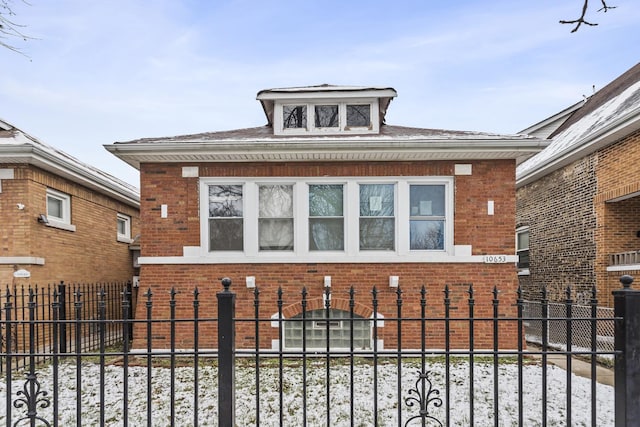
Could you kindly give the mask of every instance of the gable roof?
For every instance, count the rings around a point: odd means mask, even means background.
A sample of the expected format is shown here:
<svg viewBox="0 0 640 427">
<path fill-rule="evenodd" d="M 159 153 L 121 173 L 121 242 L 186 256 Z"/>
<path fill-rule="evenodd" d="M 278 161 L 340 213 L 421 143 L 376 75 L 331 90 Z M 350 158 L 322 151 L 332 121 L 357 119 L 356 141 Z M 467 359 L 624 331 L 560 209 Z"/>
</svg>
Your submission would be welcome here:
<svg viewBox="0 0 640 427">
<path fill-rule="evenodd" d="M 17 164 L 30 164 L 84 186 L 139 209 L 139 190 L 135 187 L 130 185 L 99 169 L 82 162 L 74 157 L 43 142 L 19 129 L 7 122 L 0 119 L 0 163 Z"/>
<path fill-rule="evenodd" d="M 524 129 L 518 132 L 520 134 L 524 134 L 534 136 L 541 138 L 548 138 L 557 131 L 557 129 L 565 123 L 578 109 L 582 108 L 587 100 L 584 99 L 547 118 Z"/>
<path fill-rule="evenodd" d="M 517 186 L 526 185 L 560 168 L 613 143 L 635 131 L 640 129 L 640 62 L 589 98 L 581 108 L 575 110 L 571 116 L 551 134 L 552 141 L 550 145 L 539 153 L 518 166 L 516 173 L 516 180 Z"/>
</svg>

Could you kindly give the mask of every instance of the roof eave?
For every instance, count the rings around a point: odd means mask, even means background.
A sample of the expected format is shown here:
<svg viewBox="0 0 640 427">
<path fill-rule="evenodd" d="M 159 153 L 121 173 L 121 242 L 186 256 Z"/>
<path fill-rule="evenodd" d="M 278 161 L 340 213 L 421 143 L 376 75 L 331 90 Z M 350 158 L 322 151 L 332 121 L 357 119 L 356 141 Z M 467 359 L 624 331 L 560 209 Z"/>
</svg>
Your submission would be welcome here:
<svg viewBox="0 0 640 427">
<path fill-rule="evenodd" d="M 510 140 L 422 140 L 400 141 L 382 144 L 378 141 L 323 141 L 319 142 L 299 141 L 275 142 L 271 141 L 237 142 L 189 142 L 119 144 L 105 145 L 106 149 L 119 158 L 137 169 L 145 162 L 228 162 L 289 161 L 388 161 L 433 160 L 513 159 L 519 163 L 540 151 L 547 145 L 547 141 L 529 138 Z"/>
<path fill-rule="evenodd" d="M 10 163 L 25 164 L 29 164 L 60 176 L 109 196 L 137 209 L 140 205 L 139 194 L 123 186 L 119 186 L 114 183 L 95 175 L 88 174 L 85 170 L 70 162 L 55 156 L 48 152 L 39 148 L 38 146 L 26 144 L 27 145 L 0 145 L 0 161 Z"/>
<path fill-rule="evenodd" d="M 516 188 L 521 187 L 537 180 L 577 160 L 595 152 L 611 144 L 640 129 L 640 108 L 637 108 L 594 133 L 588 135 L 580 141 L 572 146 L 568 149 L 559 153 L 521 175 L 516 174 Z"/>
</svg>

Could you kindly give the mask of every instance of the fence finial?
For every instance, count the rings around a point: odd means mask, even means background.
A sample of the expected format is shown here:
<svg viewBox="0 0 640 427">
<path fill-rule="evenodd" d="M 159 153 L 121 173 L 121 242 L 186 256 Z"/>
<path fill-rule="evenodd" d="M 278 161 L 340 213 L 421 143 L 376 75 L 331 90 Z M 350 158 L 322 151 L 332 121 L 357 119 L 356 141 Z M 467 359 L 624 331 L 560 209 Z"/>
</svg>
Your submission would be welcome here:
<svg viewBox="0 0 640 427">
<path fill-rule="evenodd" d="M 231 279 L 227 277 L 226 277 L 221 280 L 225 292 L 228 292 L 230 287 L 232 283 Z"/>
<path fill-rule="evenodd" d="M 623 275 L 622 277 L 621 275 L 620 281 L 622 284 L 624 289 L 630 289 L 631 286 L 634 280 L 634 279 L 632 276 L 628 275 Z"/>
</svg>

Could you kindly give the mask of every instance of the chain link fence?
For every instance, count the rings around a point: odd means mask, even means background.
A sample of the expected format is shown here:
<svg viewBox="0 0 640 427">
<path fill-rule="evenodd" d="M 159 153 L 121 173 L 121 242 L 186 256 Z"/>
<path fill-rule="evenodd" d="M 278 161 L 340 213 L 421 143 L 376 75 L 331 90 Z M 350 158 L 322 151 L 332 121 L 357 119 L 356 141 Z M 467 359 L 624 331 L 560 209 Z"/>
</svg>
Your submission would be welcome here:
<svg viewBox="0 0 640 427">
<path fill-rule="evenodd" d="M 538 301 L 525 301 L 523 307 L 523 318 L 527 319 L 525 323 L 525 333 L 527 341 L 536 344 L 543 344 L 543 326 L 546 322 L 547 336 L 546 345 L 563 350 L 567 350 L 567 338 L 570 337 L 572 350 L 580 348 L 586 351 L 594 349 L 599 352 L 614 352 L 614 309 L 605 307 L 595 307 L 595 316 L 592 315 L 592 306 L 571 304 L 570 309 L 570 317 L 567 312 L 567 305 L 560 303 L 548 303 L 544 304 Z M 567 334 L 567 325 L 570 325 L 570 335 Z M 545 307 L 547 311 L 547 316 L 542 315 Z M 595 346 L 592 340 L 595 335 Z"/>
</svg>

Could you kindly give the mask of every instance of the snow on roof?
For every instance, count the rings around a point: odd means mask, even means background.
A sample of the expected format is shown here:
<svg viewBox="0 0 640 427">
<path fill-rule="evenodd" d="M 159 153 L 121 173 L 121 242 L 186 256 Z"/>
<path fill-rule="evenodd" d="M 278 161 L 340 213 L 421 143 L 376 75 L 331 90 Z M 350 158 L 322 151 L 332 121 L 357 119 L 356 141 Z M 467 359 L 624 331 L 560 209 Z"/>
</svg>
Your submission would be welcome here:
<svg viewBox="0 0 640 427">
<path fill-rule="evenodd" d="M 222 141 L 250 142 L 255 141 L 273 141 L 302 140 L 360 140 L 364 139 L 386 141 L 413 140 L 446 140 L 536 140 L 533 136 L 519 134 L 511 135 L 483 132 L 449 130 L 420 128 L 389 125 L 380 126 L 380 134 L 354 135 L 333 134 L 329 135 L 296 135 L 290 136 L 274 135 L 271 127 L 267 126 L 201 133 L 197 134 L 152 138 L 145 138 L 123 142 L 114 142 L 118 144 L 155 143 L 157 144 L 178 142 L 187 143 Z"/>
<path fill-rule="evenodd" d="M 257 97 L 259 99 L 269 94 L 284 93 L 306 93 L 329 92 L 335 92 L 339 91 L 348 92 L 373 91 L 387 91 L 391 92 L 395 95 L 395 90 L 390 87 L 366 86 L 351 86 L 343 85 L 322 84 L 316 85 L 295 87 L 277 88 L 265 89 L 258 92 Z"/>
<path fill-rule="evenodd" d="M 618 135 L 615 131 L 632 120 L 640 120 L 640 81 L 637 81 L 619 94 L 613 97 L 556 135 L 550 145 L 542 151 L 517 167 L 516 173 L 517 181 L 524 184 L 553 171 L 567 163 L 572 159 L 572 154 L 579 154 L 583 156 L 592 152 L 599 148 L 595 143 L 600 140 L 607 143 L 615 142 L 615 138 L 606 138 L 614 135 Z"/>
<path fill-rule="evenodd" d="M 26 133 L 0 118 L 0 161 L 9 162 L 24 163 L 26 159 L 29 163 L 58 174 L 102 193 L 119 199 L 133 206 L 139 206 L 139 189 L 97 168 L 87 164 L 68 154 Z"/>
</svg>

